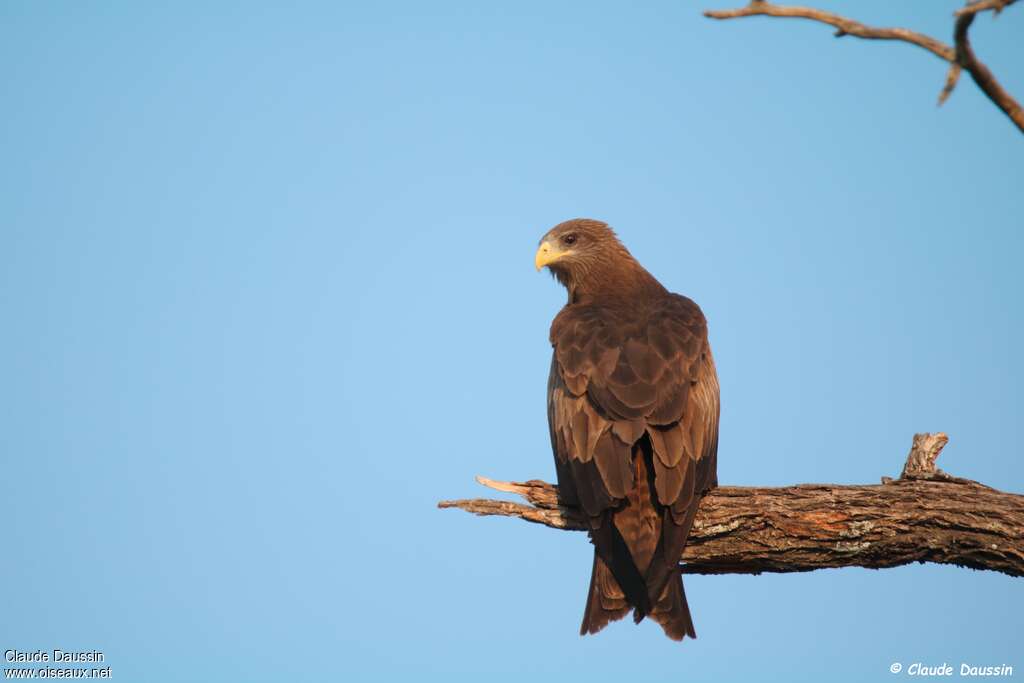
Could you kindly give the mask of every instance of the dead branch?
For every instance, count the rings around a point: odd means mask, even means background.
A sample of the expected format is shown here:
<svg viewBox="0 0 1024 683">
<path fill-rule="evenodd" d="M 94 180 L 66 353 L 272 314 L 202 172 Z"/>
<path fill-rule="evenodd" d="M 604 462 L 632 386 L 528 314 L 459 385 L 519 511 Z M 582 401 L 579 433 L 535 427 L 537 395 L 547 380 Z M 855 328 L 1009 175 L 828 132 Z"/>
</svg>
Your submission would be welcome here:
<svg viewBox="0 0 1024 683">
<path fill-rule="evenodd" d="M 978 10 L 960 14 L 955 22 L 954 37 L 956 52 L 956 63 L 963 69 L 968 71 L 979 88 L 1024 132 L 1024 109 L 1000 84 L 990 70 L 976 56 L 969 41 L 968 30 L 974 19 Z M 1006 0 L 994 4 L 999 10 L 1016 0 Z M 994 5 L 990 2 L 985 4 Z"/>
<path fill-rule="evenodd" d="M 775 5 L 763 0 L 752 0 L 746 7 L 728 10 L 706 10 L 703 16 L 721 20 L 753 16 L 764 16 L 786 18 L 803 18 L 836 27 L 835 37 L 850 35 L 865 39 L 900 41 L 920 46 L 950 64 L 944 85 L 939 95 L 938 104 L 942 105 L 955 88 L 962 70 L 966 70 L 986 96 L 1010 118 L 1020 131 L 1024 133 L 1024 109 L 1001 85 L 985 64 L 978 60 L 972 49 L 968 36 L 968 30 L 977 14 L 984 11 L 991 11 L 996 15 L 1017 0 L 977 0 L 969 3 L 955 13 L 954 46 L 950 46 L 929 36 L 903 28 L 878 28 L 869 26 L 833 13 L 813 8 Z"/>
<path fill-rule="evenodd" d="M 935 460 L 948 438 L 941 434 L 917 434 L 900 479 L 885 478 L 877 485 L 804 484 L 785 487 L 720 487 L 707 494 L 701 503 L 688 544 L 681 559 L 684 573 L 697 574 L 792 572 L 852 566 L 881 569 L 922 561 L 1003 572 L 1012 576 L 1024 576 L 1024 496 L 1002 492 L 970 480 L 952 477 L 935 468 Z M 484 499 L 441 501 L 440 508 L 458 508 L 480 515 L 511 516 L 563 530 L 586 530 L 586 520 L 580 510 L 559 505 L 557 487 L 544 481 L 498 482 L 478 476 L 479 482 L 493 489 L 519 494 L 530 504 Z"/>
</svg>

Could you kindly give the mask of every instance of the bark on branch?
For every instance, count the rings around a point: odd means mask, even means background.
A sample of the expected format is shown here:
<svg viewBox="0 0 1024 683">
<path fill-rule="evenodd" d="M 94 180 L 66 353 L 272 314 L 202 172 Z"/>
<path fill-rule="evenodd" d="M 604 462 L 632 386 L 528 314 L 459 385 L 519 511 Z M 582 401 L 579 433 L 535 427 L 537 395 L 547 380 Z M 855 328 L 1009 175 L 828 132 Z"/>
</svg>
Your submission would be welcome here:
<svg viewBox="0 0 1024 683">
<path fill-rule="evenodd" d="M 753 0 L 745 7 L 727 10 L 708 10 L 703 13 L 705 17 L 721 20 L 753 16 L 765 16 L 785 18 L 803 18 L 836 27 L 835 37 L 850 35 L 865 39 L 901 41 L 915 45 L 927 50 L 950 64 L 945 83 L 940 93 L 938 103 L 943 104 L 955 88 L 962 70 L 966 70 L 986 96 L 1010 118 L 1020 131 L 1024 133 L 1024 109 L 1001 85 L 989 69 L 976 56 L 969 41 L 968 30 L 977 14 L 984 11 L 991 11 L 996 14 L 1017 0 L 976 0 L 955 12 L 954 45 L 950 46 L 932 37 L 902 28 L 877 28 L 816 8 L 775 5 L 763 0 Z"/>
<path fill-rule="evenodd" d="M 880 569 L 922 561 L 998 571 L 1013 576 L 1024 576 L 1024 496 L 1002 492 L 973 481 L 952 477 L 935 468 L 935 460 L 948 438 L 940 434 L 917 434 L 900 479 L 885 478 L 877 485 L 804 484 L 785 487 L 719 487 L 704 497 L 682 560 L 684 574 L 791 572 L 854 566 Z M 493 489 L 519 494 L 530 505 L 498 500 L 480 499 L 441 501 L 440 508 L 458 508 L 480 515 L 511 516 L 563 530 L 584 530 L 587 526 L 581 510 L 559 506 L 556 486 L 542 481 L 500 482 L 478 477 L 479 482 Z"/>
</svg>

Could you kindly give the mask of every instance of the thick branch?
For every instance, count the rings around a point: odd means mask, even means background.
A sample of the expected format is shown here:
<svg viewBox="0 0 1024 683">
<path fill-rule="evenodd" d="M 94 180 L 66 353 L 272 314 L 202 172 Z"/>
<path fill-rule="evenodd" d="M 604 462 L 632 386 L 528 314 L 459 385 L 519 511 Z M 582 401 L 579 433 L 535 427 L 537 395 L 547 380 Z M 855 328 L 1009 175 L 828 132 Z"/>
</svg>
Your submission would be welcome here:
<svg viewBox="0 0 1024 683">
<path fill-rule="evenodd" d="M 786 487 L 721 487 L 705 495 L 682 559 L 684 573 L 715 574 L 728 573 L 792 572 L 851 566 L 882 568 L 922 561 L 998 571 L 1013 576 L 1024 576 L 1024 496 L 1001 492 L 972 481 L 951 477 L 934 468 L 934 461 L 947 437 L 940 435 L 917 435 L 903 475 L 897 480 L 886 479 L 879 485 L 806 484 Z M 559 506 L 556 486 L 537 480 L 520 483 L 499 482 L 477 478 L 485 486 L 522 495 L 531 505 L 487 499 L 441 501 L 439 508 L 455 507 L 481 515 L 513 516 L 559 529 L 586 530 L 587 522 L 580 510 Z"/>
<path fill-rule="evenodd" d="M 1019 129 L 1024 133 L 1024 112 L 1018 102 L 1005 91 L 988 68 L 975 57 L 966 33 L 977 13 L 990 10 L 997 13 L 1017 0 L 978 0 L 957 11 L 954 32 L 955 46 L 950 46 L 927 35 L 901 28 L 882 28 L 872 27 L 833 13 L 813 8 L 775 5 L 761 0 L 752 0 L 749 5 L 738 9 L 705 11 L 704 16 L 720 20 L 754 16 L 765 16 L 785 18 L 803 18 L 836 27 L 836 37 L 850 35 L 865 39 L 901 41 L 922 47 L 947 62 L 950 66 L 944 86 L 939 96 L 939 104 L 943 104 L 955 87 L 962 69 L 968 71 L 976 83 L 991 101 L 1004 112 Z"/>
</svg>

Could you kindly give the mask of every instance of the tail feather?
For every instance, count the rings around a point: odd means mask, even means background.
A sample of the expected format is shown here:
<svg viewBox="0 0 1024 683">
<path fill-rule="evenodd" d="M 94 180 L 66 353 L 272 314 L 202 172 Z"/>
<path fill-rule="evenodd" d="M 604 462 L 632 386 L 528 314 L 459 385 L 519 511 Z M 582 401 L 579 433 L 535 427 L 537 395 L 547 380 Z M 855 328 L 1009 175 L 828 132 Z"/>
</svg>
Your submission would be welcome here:
<svg viewBox="0 0 1024 683">
<path fill-rule="evenodd" d="M 631 609 L 624 593 L 612 573 L 599 554 L 595 551 L 590 587 L 586 606 L 580 633 L 581 635 L 596 634 L 611 622 L 623 618 Z"/>
<path fill-rule="evenodd" d="M 653 496 L 657 483 L 649 441 L 641 441 L 635 448 L 633 461 L 635 486 L 620 506 L 602 516 L 601 523 L 591 526 L 590 535 L 596 549 L 589 592 L 580 635 L 596 634 L 611 622 L 621 619 L 632 611 L 636 624 L 648 616 L 662 627 L 666 636 L 680 642 L 686 637 L 697 638 L 686 599 L 678 563 L 694 520 L 697 504 L 688 504 L 681 519 L 677 520 L 674 510 L 658 505 Z M 692 490 L 692 476 L 687 479 Z"/>
<path fill-rule="evenodd" d="M 682 641 L 684 637 L 697 638 L 686 599 L 682 579 L 677 570 L 676 576 L 667 583 L 661 597 L 649 615 L 652 619 L 661 625 L 666 635 L 673 640 Z"/>
</svg>

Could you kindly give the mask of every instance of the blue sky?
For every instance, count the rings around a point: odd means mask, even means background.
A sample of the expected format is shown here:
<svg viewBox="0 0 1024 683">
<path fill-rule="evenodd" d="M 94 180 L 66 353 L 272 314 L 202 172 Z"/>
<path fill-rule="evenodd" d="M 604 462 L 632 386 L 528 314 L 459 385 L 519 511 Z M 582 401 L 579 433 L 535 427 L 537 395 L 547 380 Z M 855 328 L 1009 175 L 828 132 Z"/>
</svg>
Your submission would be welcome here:
<svg viewBox="0 0 1024 683">
<path fill-rule="evenodd" d="M 606 219 L 662 283 L 697 300 L 706 312 L 723 386 L 719 477 L 722 484 L 866 483 L 897 474 L 914 431 L 946 431 L 952 436 L 940 466 L 1006 490 L 1024 491 L 1017 425 L 1024 405 L 1022 137 L 966 77 L 944 108 L 933 105 L 946 73 L 938 59 L 913 46 L 835 39 L 825 26 L 773 20 L 709 21 L 693 3 L 295 3 L 181 3 L 11 2 L 0 4 L 0 73 L 5 125 L 0 128 L 0 378 L 0 510 L 4 524 L 0 644 L 4 649 L 99 649 L 117 679 L 134 681 L 549 680 L 884 681 L 892 662 L 1011 664 L 1024 671 L 1018 648 L 1024 597 L 1019 580 L 984 572 L 925 565 L 878 571 L 843 569 L 801 575 L 692 577 L 686 586 L 700 639 L 678 646 L 650 625 L 616 624 L 595 638 L 577 637 L 592 552 L 584 536 L 434 508 L 437 499 L 483 495 L 472 476 L 553 479 L 543 399 L 550 353 L 546 331 L 565 294 L 532 266 L 535 242 L 551 225 L 576 215 Z M 1011 7 L 996 21 L 981 16 L 972 32 L 977 51 L 1011 92 L 1024 97 L 1023 12 Z M 872 2 L 822 4 L 875 24 L 905 24 L 948 40 L 955 3 Z"/>
</svg>

